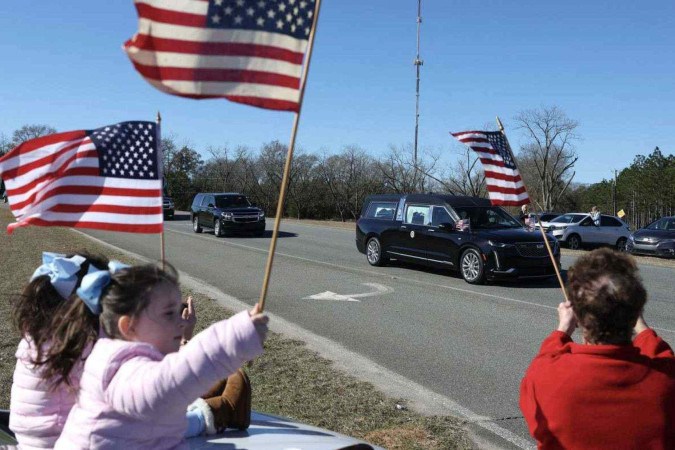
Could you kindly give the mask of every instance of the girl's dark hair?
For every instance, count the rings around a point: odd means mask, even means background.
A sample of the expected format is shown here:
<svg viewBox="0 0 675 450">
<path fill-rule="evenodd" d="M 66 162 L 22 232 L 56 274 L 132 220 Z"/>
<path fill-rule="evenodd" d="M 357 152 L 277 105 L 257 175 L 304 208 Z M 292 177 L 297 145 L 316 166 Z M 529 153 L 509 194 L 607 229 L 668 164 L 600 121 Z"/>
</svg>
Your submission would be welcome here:
<svg viewBox="0 0 675 450">
<path fill-rule="evenodd" d="M 630 342 L 635 324 L 642 311 L 647 299 L 647 294 L 641 279 L 634 259 L 630 256 L 607 249 L 597 249 L 579 258 L 568 271 L 567 291 L 574 312 L 585 333 L 586 340 L 595 344 L 622 344 Z"/>
<path fill-rule="evenodd" d="M 120 270 L 111 276 L 110 282 L 102 291 L 100 300 L 102 308 L 101 316 L 94 315 L 82 300 L 78 298 L 57 312 L 50 324 L 50 344 L 43 357 L 41 377 L 54 387 L 63 382 L 70 384 L 69 375 L 74 366 L 86 356 L 85 352 L 89 351 L 99 337 L 99 325 L 110 338 L 122 338 L 117 325 L 119 317 L 126 315 L 135 317 L 148 306 L 153 289 L 159 284 L 165 282 L 178 286 L 178 276 L 174 268 L 167 263 L 164 270 L 154 265 L 134 266 Z"/>
<path fill-rule="evenodd" d="M 41 361 L 42 346 L 51 339 L 48 326 L 55 313 L 69 299 L 64 299 L 51 284 L 49 276 L 45 275 L 34 278 L 28 283 L 20 295 L 16 296 L 13 303 L 13 321 L 16 329 L 22 336 L 31 340 L 37 351 L 36 361 Z M 108 259 L 103 256 L 90 254 L 84 251 L 66 255 L 67 259 L 77 255 L 83 256 L 85 260 L 77 274 L 77 286 L 79 284 L 91 265 L 101 268 L 107 267 Z"/>
</svg>

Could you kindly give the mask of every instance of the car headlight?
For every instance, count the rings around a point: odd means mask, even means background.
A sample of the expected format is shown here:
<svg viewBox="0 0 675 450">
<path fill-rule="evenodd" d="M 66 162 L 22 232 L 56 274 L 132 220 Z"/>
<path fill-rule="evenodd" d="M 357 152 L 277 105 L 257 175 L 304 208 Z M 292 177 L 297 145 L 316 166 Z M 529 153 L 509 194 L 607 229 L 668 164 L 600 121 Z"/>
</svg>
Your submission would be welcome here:
<svg viewBox="0 0 675 450">
<path fill-rule="evenodd" d="M 634 242 L 634 237 L 631 233 L 631 235 L 629 235 L 628 240 L 632 242 Z"/>
<path fill-rule="evenodd" d="M 498 248 L 504 248 L 511 247 L 514 245 L 494 241 L 492 240 L 488 240 L 488 244 L 493 247 Z"/>
<path fill-rule="evenodd" d="M 258 214 L 258 218 L 261 219 L 263 219 L 265 217 L 265 213 L 261 211 Z"/>
<path fill-rule="evenodd" d="M 224 212 L 220 215 L 222 216 L 224 220 L 232 220 L 233 214 L 229 212 Z"/>
</svg>

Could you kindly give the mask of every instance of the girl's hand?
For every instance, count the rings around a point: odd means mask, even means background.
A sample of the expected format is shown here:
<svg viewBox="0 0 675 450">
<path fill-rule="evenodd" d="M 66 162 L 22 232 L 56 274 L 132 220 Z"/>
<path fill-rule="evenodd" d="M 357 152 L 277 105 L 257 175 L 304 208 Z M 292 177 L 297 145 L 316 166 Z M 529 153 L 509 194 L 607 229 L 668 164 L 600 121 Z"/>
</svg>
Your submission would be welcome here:
<svg viewBox="0 0 675 450">
<path fill-rule="evenodd" d="M 184 323 L 183 335 L 182 336 L 184 342 L 192 338 L 192 337 L 196 323 L 196 312 L 194 308 L 194 302 L 192 297 L 188 296 L 184 305 L 182 312 L 182 319 Z"/>
<path fill-rule="evenodd" d="M 249 311 L 249 315 L 258 334 L 260 338 L 261 344 L 266 338 L 268 327 L 267 325 L 270 318 L 261 312 L 259 303 L 256 303 L 253 308 Z"/>
<path fill-rule="evenodd" d="M 577 327 L 577 323 L 570 301 L 559 303 L 558 309 L 559 319 L 559 324 L 557 330 L 565 333 L 571 336 L 576 328 Z"/>
</svg>

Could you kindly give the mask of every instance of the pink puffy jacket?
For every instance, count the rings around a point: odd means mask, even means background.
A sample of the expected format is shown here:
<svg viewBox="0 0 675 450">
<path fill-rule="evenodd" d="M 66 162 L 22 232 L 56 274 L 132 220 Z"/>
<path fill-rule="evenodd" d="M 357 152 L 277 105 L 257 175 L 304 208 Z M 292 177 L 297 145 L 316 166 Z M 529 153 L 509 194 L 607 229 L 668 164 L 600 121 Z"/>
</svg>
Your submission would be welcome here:
<svg viewBox="0 0 675 450">
<path fill-rule="evenodd" d="M 64 426 L 67 417 L 76 400 L 83 363 L 77 364 L 71 371 L 71 386 L 61 384 L 50 392 L 48 384 L 40 378 L 40 368 L 30 364 L 36 355 L 36 350 L 29 339 L 24 338 L 20 342 L 16 352 L 17 361 L 13 377 L 10 406 L 10 428 L 16 435 L 20 448 L 25 449 L 40 449 L 53 448 Z"/>
<path fill-rule="evenodd" d="M 196 336 L 178 352 L 164 356 L 149 344 L 104 338 L 98 340 L 84 366 L 78 399 L 56 444 L 55 449 L 122 448 L 126 450 L 149 449 L 188 448 L 183 436 L 187 426 L 185 415 L 186 407 L 219 380 L 231 374 L 245 362 L 261 354 L 263 350 L 260 339 L 246 310 L 225 321 L 218 322 Z"/>
</svg>

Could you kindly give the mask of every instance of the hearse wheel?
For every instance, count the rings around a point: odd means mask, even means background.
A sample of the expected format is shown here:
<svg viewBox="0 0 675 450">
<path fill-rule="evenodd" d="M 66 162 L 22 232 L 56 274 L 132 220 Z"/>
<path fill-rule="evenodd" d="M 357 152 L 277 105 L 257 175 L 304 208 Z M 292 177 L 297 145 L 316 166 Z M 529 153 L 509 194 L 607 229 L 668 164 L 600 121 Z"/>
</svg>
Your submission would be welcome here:
<svg viewBox="0 0 675 450">
<path fill-rule="evenodd" d="M 460 271 L 464 280 L 471 284 L 482 284 L 485 280 L 485 275 L 484 264 L 480 254 L 477 250 L 469 248 L 463 253 L 460 259 Z"/>
<path fill-rule="evenodd" d="M 366 253 L 367 259 L 370 265 L 375 266 L 382 266 L 386 264 L 389 259 L 383 255 L 381 245 L 379 239 L 374 237 L 367 240 Z"/>
</svg>

